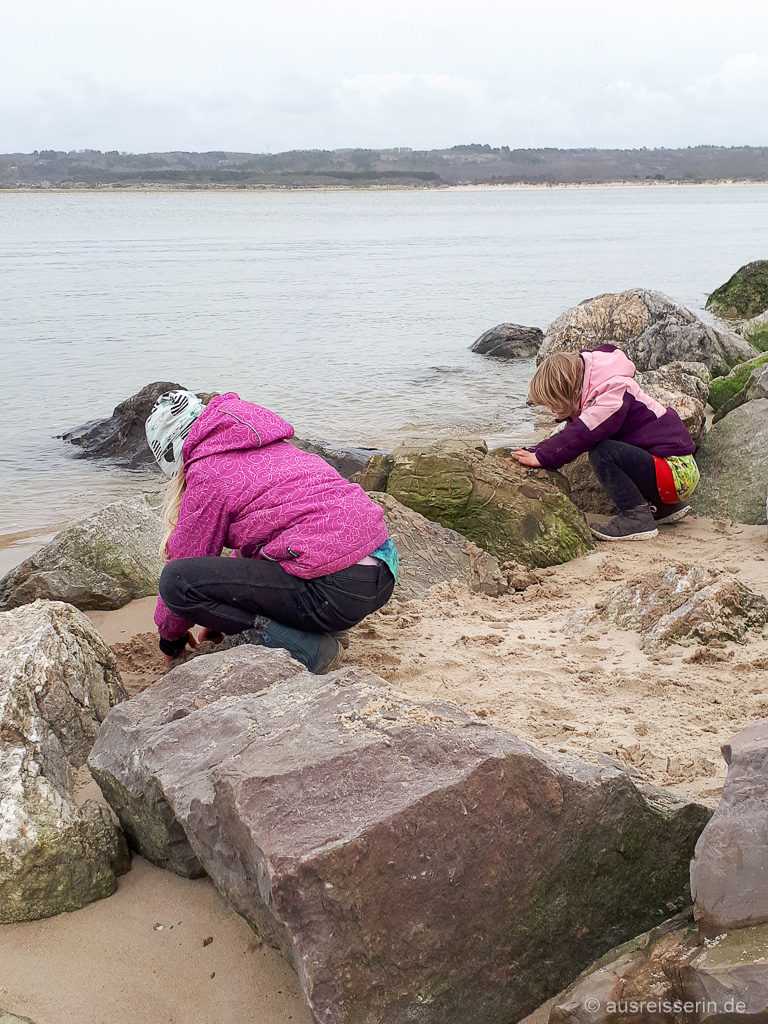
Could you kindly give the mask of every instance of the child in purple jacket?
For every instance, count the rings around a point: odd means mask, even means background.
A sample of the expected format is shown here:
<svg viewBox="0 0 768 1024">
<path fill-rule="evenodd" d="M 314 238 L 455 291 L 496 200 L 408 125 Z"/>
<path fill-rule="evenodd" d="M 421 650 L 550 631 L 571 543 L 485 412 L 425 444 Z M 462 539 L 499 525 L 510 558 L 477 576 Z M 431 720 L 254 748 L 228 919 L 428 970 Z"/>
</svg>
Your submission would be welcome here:
<svg viewBox="0 0 768 1024">
<path fill-rule="evenodd" d="M 160 466 L 171 479 L 165 505 L 166 533 L 160 551 L 167 563 L 161 575 L 155 620 L 166 665 L 196 640 L 189 630 L 194 623 L 203 627 L 197 640 L 221 640 L 221 635 L 245 632 L 250 642 L 284 649 L 313 672 L 323 672 L 340 654 L 340 644 L 332 634 L 347 629 L 387 603 L 396 585 L 398 554 L 388 535 L 381 508 L 319 457 L 289 444 L 294 429 L 277 415 L 230 393 L 214 397 L 206 406 L 191 392 L 175 391 L 161 395 L 146 422 L 147 440 Z M 220 558 L 226 546 L 238 557 Z M 255 626 L 258 618 L 270 619 L 265 628 Z"/>
<path fill-rule="evenodd" d="M 635 365 L 625 354 L 613 345 L 602 345 L 591 351 L 555 354 L 542 361 L 528 387 L 533 404 L 550 408 L 558 419 L 569 421 L 563 430 L 530 449 L 519 449 L 512 454 L 522 465 L 556 470 L 588 451 L 591 467 L 620 514 L 603 526 L 591 526 L 592 534 L 604 541 L 643 540 L 658 536 L 657 525 L 678 522 L 692 510 L 686 501 L 700 478 L 693 456 L 695 444 L 675 409 L 664 407 L 645 393 L 634 379 Z"/>
</svg>

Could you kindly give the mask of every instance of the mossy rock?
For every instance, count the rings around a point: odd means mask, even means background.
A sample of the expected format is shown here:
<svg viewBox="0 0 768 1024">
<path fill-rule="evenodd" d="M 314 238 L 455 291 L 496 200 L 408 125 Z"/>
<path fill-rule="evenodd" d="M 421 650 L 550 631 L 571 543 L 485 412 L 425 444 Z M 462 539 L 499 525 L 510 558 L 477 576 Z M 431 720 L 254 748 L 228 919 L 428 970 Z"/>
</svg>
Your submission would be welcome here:
<svg viewBox="0 0 768 1024">
<path fill-rule="evenodd" d="M 728 281 L 713 292 L 707 300 L 706 308 L 721 317 L 732 319 L 745 319 L 755 317 L 768 308 L 768 260 L 758 260 L 742 266 Z M 755 344 L 750 337 L 750 343 Z"/>
<path fill-rule="evenodd" d="M 158 550 L 163 531 L 162 521 L 148 496 L 139 496 L 114 502 L 61 532 L 50 542 L 0 579 L 0 610 L 10 609 L 37 599 L 62 600 L 83 610 L 119 608 L 135 599 L 157 594 L 159 576 L 163 567 Z"/>
<path fill-rule="evenodd" d="M 759 351 L 764 353 L 768 351 L 768 322 L 754 329 L 746 336 L 749 343 Z"/>
<path fill-rule="evenodd" d="M 709 391 L 709 404 L 717 411 L 727 404 L 731 402 L 746 385 L 753 370 L 757 367 L 768 361 L 768 353 L 765 353 L 737 366 L 726 376 L 716 378 L 710 382 Z"/>
<path fill-rule="evenodd" d="M 427 518 L 459 532 L 501 561 L 515 560 L 528 567 L 543 567 L 565 562 L 590 550 L 594 544 L 584 517 L 574 505 L 550 479 L 546 471 L 527 469 L 510 459 L 489 455 L 484 445 L 447 442 L 423 449 L 399 448 L 390 453 L 391 466 L 386 483 L 386 492 Z"/>
</svg>

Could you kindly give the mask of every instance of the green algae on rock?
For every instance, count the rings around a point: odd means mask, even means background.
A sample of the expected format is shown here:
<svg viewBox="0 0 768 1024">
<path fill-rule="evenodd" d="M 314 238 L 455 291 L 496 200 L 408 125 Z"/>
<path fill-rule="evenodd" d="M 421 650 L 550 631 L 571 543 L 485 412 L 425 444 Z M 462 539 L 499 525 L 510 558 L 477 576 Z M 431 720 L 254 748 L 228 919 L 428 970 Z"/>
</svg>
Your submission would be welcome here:
<svg viewBox="0 0 768 1024">
<path fill-rule="evenodd" d="M 709 384 L 709 404 L 717 411 L 732 401 L 745 386 L 753 370 L 757 367 L 768 361 L 768 353 L 764 353 L 734 367 L 728 375 L 715 378 Z"/>
<path fill-rule="evenodd" d="M 528 567 L 545 567 L 565 562 L 592 549 L 594 544 L 583 516 L 544 470 L 523 468 L 514 460 L 489 454 L 483 442 L 454 440 L 414 447 L 404 445 L 362 472 L 361 480 L 375 479 L 377 487 L 427 518 L 458 532 L 501 561 L 514 560 Z M 386 473 L 386 486 L 381 486 Z"/>
<path fill-rule="evenodd" d="M 768 309 L 768 260 L 757 260 L 743 266 L 726 282 L 718 288 L 708 297 L 705 308 L 719 316 L 729 319 L 745 319 L 752 318 Z"/>
</svg>

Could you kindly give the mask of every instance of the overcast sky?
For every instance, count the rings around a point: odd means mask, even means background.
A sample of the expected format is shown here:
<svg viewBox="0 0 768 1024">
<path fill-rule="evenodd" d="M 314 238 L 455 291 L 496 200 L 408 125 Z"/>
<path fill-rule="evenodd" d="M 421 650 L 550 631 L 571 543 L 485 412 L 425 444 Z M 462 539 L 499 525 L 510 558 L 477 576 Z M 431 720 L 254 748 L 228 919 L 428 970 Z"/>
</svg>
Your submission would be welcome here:
<svg viewBox="0 0 768 1024">
<path fill-rule="evenodd" d="M 472 141 L 517 147 L 673 147 L 702 144 L 768 146 L 768 1 L 586 0 L 463 0 L 389 0 L 376 4 L 358 0 L 293 0 L 285 4 L 243 0 L 133 0 L 119 5 L 101 0 L 39 0 L 4 5 L 0 35 L 0 152 L 42 149 L 279 151 L 296 148 L 385 147 L 439 148 Z"/>
</svg>

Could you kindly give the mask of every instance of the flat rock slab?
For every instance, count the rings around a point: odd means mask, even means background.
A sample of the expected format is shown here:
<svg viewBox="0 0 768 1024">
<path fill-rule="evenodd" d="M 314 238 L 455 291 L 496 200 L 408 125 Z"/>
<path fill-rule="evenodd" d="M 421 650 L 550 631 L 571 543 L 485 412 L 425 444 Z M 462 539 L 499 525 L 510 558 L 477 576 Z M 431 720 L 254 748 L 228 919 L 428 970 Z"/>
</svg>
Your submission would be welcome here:
<svg viewBox="0 0 768 1024">
<path fill-rule="evenodd" d="M 53 540 L 4 576 L 0 582 L 0 610 L 13 608 L 38 599 L 65 601 L 83 610 L 119 608 L 135 599 L 156 594 L 163 565 L 158 550 L 163 531 L 162 519 L 148 500 L 141 496 L 114 502 L 56 535 Z"/>
<path fill-rule="evenodd" d="M 391 495 L 379 492 L 370 492 L 369 496 L 383 508 L 389 535 L 397 547 L 399 556 L 399 579 L 395 594 L 405 600 L 419 600 L 424 598 L 431 587 L 447 580 L 458 580 L 465 583 L 471 590 L 494 596 L 506 592 L 508 586 L 497 559 L 456 531 L 443 527 L 404 505 Z"/>
<path fill-rule="evenodd" d="M 648 654 L 681 640 L 690 640 L 705 644 L 711 641 L 747 642 L 749 630 L 763 628 L 768 622 L 768 601 L 751 590 L 730 574 L 698 566 L 672 566 L 665 570 L 649 574 L 616 590 L 592 609 L 585 609 L 572 616 L 565 628 L 568 635 L 576 635 L 597 622 L 603 622 L 624 629 L 633 629 L 642 633 L 641 649 Z"/>
<path fill-rule="evenodd" d="M 721 800 L 713 817 L 699 839 L 691 866 L 691 886 L 695 901 L 696 918 L 703 933 L 711 936 L 733 928 L 768 923 L 768 719 L 764 719 L 740 733 L 722 748 L 728 767 L 728 773 Z"/>
<path fill-rule="evenodd" d="M 614 950 L 592 966 L 556 1001 L 549 1018 L 550 1024 L 615 1024 L 619 1021 L 636 1021 L 640 1024 L 680 1024 L 736 1024 L 740 1021 L 756 1023 L 768 1019 L 768 926 L 732 930 L 712 942 L 702 942 L 688 915 L 680 915 Z"/>
<path fill-rule="evenodd" d="M 129 869 L 128 850 L 107 809 L 92 800 L 78 807 L 73 798 L 73 770 L 84 764 L 99 727 L 112 705 L 125 698 L 114 657 L 84 615 L 69 605 L 39 601 L 14 611 L 0 614 L 0 924 L 39 918 L 73 910 L 115 892 L 117 875 Z"/>
<path fill-rule="evenodd" d="M 413 701 L 366 670 L 350 666 L 320 678 L 284 665 L 293 674 L 246 694 L 239 682 L 227 695 L 208 701 L 251 666 L 258 686 L 275 665 L 274 652 L 248 647 L 200 659 L 171 673 L 181 694 L 177 709 L 170 694 L 156 694 L 138 720 L 123 729 L 124 707 L 109 716 L 90 761 L 100 777 L 134 757 L 112 792 L 127 788 L 138 775 L 153 781 L 149 801 L 165 800 L 216 887 L 256 930 L 295 964 L 313 1020 L 327 1024 L 439 1024 L 508 1024 L 525 1015 L 611 946 L 661 919 L 668 906 L 687 902 L 687 864 L 709 810 L 648 786 L 613 764 L 550 756 L 446 702 Z M 191 668 L 208 672 L 196 698 Z"/>
<path fill-rule="evenodd" d="M 714 425 L 704 436 L 696 455 L 702 480 L 690 500 L 697 514 L 712 516 L 724 515 L 738 522 L 756 525 L 766 524 L 766 483 L 768 479 L 768 397 L 748 402 L 735 409 Z"/>
</svg>

